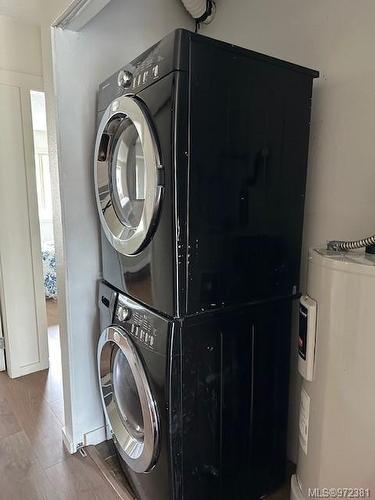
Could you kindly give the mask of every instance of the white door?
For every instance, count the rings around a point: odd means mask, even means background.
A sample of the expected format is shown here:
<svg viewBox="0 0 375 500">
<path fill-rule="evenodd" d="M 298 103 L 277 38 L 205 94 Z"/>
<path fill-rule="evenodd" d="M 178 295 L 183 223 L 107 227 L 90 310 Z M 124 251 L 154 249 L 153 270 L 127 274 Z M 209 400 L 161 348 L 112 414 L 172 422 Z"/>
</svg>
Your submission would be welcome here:
<svg viewBox="0 0 375 500">
<path fill-rule="evenodd" d="M 48 367 L 48 354 L 47 331 L 38 217 L 31 113 L 30 90 L 17 84 L 15 76 L 15 84 L 0 84 L 0 277 L 0 299 L 6 350 L 7 371 L 12 378 L 43 369 Z"/>
</svg>

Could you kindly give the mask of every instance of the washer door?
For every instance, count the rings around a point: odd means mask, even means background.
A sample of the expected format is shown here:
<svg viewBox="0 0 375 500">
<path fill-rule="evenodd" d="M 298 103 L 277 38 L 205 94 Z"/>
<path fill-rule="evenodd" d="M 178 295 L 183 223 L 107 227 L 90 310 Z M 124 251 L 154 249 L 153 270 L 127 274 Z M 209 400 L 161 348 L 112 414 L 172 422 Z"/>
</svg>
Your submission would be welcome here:
<svg viewBox="0 0 375 500">
<path fill-rule="evenodd" d="M 154 466 L 158 453 L 160 428 L 156 405 L 140 358 L 133 343 L 127 334 L 122 328 L 115 326 L 110 326 L 103 331 L 99 340 L 98 351 L 98 361 L 99 379 L 104 409 L 116 440 L 117 447 L 123 459 L 132 470 L 139 473 L 148 471 Z"/>
<path fill-rule="evenodd" d="M 125 255 L 132 255 L 138 253 L 150 240 L 156 221 L 162 193 L 161 175 L 162 171 L 158 144 L 147 111 L 143 103 L 135 97 L 127 96 L 121 96 L 110 105 L 104 113 L 99 127 L 95 149 L 95 181 L 96 197 L 99 214 L 103 229 L 110 242 L 117 251 Z"/>
</svg>

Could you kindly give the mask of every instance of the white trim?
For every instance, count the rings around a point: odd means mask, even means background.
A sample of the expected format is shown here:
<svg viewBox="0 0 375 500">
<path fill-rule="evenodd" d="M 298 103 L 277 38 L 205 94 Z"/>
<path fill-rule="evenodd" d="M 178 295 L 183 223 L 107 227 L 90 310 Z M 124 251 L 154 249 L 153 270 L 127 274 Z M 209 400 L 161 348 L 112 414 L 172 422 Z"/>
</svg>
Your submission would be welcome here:
<svg viewBox="0 0 375 500">
<path fill-rule="evenodd" d="M 72 31 L 79 31 L 101 11 L 111 0 L 74 0 L 62 14 L 56 19 L 52 25 L 54 28 L 68 29 Z"/>
<path fill-rule="evenodd" d="M 93 445 L 99 444 L 107 439 L 107 431 L 106 426 L 102 426 L 92 431 L 90 431 L 84 434 L 83 439 L 84 446 Z"/>
<path fill-rule="evenodd" d="M 49 368 L 48 358 L 43 362 L 39 361 L 34 363 L 32 363 L 15 368 L 10 365 L 9 361 L 7 361 L 7 373 L 10 378 L 16 378 L 34 373 L 38 371 L 44 370 Z M 9 351 L 9 345 L 6 341 L 7 337 L 5 337 L 6 347 L 6 351 L 10 352 Z"/>
<path fill-rule="evenodd" d="M 66 285 L 67 281 L 66 254 L 64 212 L 64 193 L 60 187 L 60 180 L 61 172 L 59 168 L 60 136 L 60 125 L 58 113 L 56 63 L 56 35 L 59 31 L 51 26 L 50 31 L 50 48 L 51 77 L 50 86 L 46 93 L 47 127 L 52 192 L 57 194 L 53 198 L 53 222 L 57 267 L 57 281 L 59 285 L 59 291 L 58 295 L 59 305 L 60 344 L 61 350 L 64 411 L 65 426 L 63 430 L 64 443 L 69 452 L 74 453 L 75 449 L 72 438 L 68 436 L 68 428 L 71 436 L 73 432 L 73 420 L 72 403 L 74 390 L 73 373 L 71 362 L 72 355 L 71 350 L 71 342 L 69 336 L 71 319 L 68 292 Z"/>
<path fill-rule="evenodd" d="M 68 429 L 72 437 L 66 440 L 73 449 L 72 454 L 76 451 L 73 438 L 74 434 L 72 401 L 76 399 L 74 393 L 75 389 L 73 368 L 71 363 L 72 355 L 72 344 L 70 336 L 71 328 L 71 321 L 69 291 L 67 286 L 68 272 L 66 265 L 66 258 L 67 252 L 65 240 L 65 203 L 64 192 L 60 185 L 62 175 L 59 164 L 61 151 L 61 124 L 59 119 L 57 74 L 56 55 L 56 37 L 60 31 L 51 26 L 51 55 L 52 79 L 50 93 L 51 106 L 49 111 L 54 114 L 49 128 L 47 123 L 51 179 L 52 188 L 58 193 L 58 197 L 54 197 L 53 210 L 53 222 L 57 269 L 57 282 L 59 286 L 59 317 L 62 369 L 64 412 L 65 426 L 63 432 L 68 437 Z M 70 449 L 64 441 L 68 450 Z M 54 146 L 51 148 L 51 141 Z"/>
<path fill-rule="evenodd" d="M 72 441 L 70 437 L 67 433 L 67 432 L 65 425 L 62 429 L 62 437 L 63 443 L 66 449 L 70 454 L 74 454 L 77 450 L 76 450 Z"/>
<path fill-rule="evenodd" d="M 62 428 L 62 437 L 64 445 L 67 450 L 70 454 L 74 454 L 78 449 L 79 446 L 83 446 L 96 445 L 102 442 L 107 440 L 107 430 L 106 426 L 103 426 L 88 432 L 84 434 L 82 438 L 79 442 L 75 443 L 71 438 L 68 433 L 67 429 L 64 425 Z"/>
<path fill-rule="evenodd" d="M 6 85 L 15 86 L 25 90 L 43 91 L 43 80 L 41 76 L 39 76 L 0 69 L 0 83 Z"/>
</svg>

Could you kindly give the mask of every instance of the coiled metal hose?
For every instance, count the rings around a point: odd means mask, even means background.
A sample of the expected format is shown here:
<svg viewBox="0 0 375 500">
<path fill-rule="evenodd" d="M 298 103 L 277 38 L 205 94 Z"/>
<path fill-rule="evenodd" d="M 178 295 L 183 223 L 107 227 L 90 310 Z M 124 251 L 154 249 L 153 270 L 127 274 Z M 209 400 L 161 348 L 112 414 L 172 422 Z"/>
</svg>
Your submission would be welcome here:
<svg viewBox="0 0 375 500">
<path fill-rule="evenodd" d="M 362 239 L 351 241 L 345 241 L 335 240 L 327 242 L 327 249 L 335 251 L 345 251 L 357 249 L 370 246 L 375 244 L 375 235 L 373 235 Z"/>
</svg>

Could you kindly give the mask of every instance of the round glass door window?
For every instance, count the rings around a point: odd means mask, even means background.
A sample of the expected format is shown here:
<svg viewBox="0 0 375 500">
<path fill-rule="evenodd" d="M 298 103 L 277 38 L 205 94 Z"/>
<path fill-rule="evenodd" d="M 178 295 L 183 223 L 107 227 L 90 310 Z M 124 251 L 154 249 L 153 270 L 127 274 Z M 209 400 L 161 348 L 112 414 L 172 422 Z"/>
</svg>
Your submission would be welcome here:
<svg viewBox="0 0 375 500">
<path fill-rule="evenodd" d="M 144 154 L 140 138 L 134 124 L 128 119 L 124 119 L 121 124 L 114 140 L 113 156 L 111 168 L 112 176 L 112 198 L 117 215 L 123 224 L 134 230 L 138 227 L 141 221 L 146 196 L 145 189 L 145 163 Z"/>
<path fill-rule="evenodd" d="M 158 454 L 159 438 L 159 423 L 156 403 L 152 395 L 151 389 L 141 360 L 132 341 L 121 327 L 111 326 L 103 331 L 99 340 L 98 349 L 98 363 L 99 379 L 104 410 L 113 433 L 116 446 L 121 456 L 130 468 L 136 472 L 147 472 L 154 464 Z"/>
<path fill-rule="evenodd" d="M 111 104 L 104 114 L 99 127 L 95 151 L 96 164 L 95 169 L 95 176 L 96 196 L 100 219 L 105 233 L 107 237 L 116 250 L 125 255 L 133 255 L 142 250 L 150 240 L 155 226 L 162 192 L 161 177 L 161 165 L 159 151 L 156 138 L 146 111 L 143 104 L 138 99 L 124 95 Z"/>
<path fill-rule="evenodd" d="M 122 420 L 124 424 L 134 437 L 139 440 L 143 440 L 144 436 L 144 427 L 141 404 L 135 380 L 128 361 L 120 349 L 112 351 L 112 372 L 113 396 L 119 411 Z"/>
</svg>

